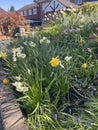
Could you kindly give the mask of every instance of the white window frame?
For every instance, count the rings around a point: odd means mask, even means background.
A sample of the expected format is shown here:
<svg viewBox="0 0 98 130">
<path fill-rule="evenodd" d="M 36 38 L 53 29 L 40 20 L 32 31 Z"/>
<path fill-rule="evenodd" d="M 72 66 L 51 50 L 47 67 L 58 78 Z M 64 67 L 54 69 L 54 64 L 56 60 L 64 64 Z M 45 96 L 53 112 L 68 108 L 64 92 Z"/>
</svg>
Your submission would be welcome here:
<svg viewBox="0 0 98 130">
<path fill-rule="evenodd" d="M 24 10 L 24 16 L 27 16 L 27 10 Z"/>
<path fill-rule="evenodd" d="M 32 9 L 29 9 L 28 11 L 28 15 L 32 15 Z"/>
<path fill-rule="evenodd" d="M 33 14 L 36 15 L 37 13 L 37 8 L 33 8 Z"/>
</svg>

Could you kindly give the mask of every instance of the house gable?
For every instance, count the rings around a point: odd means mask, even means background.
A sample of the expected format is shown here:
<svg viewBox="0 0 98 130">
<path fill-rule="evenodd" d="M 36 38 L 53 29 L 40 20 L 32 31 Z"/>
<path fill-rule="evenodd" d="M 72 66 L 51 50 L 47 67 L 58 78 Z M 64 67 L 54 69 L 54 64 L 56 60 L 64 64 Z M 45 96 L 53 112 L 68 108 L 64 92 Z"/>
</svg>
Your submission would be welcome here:
<svg viewBox="0 0 98 130">
<path fill-rule="evenodd" d="M 57 0 L 52 0 L 45 9 L 44 12 L 45 13 L 49 12 L 53 12 L 59 10 L 63 8 L 64 8 L 66 7 Z"/>
<path fill-rule="evenodd" d="M 72 6 L 74 8 L 75 8 L 79 7 L 71 2 L 68 2 L 64 0 L 51 0 L 51 1 L 46 8 L 45 7 L 44 13 L 58 11 L 59 10 L 68 8 Z"/>
</svg>

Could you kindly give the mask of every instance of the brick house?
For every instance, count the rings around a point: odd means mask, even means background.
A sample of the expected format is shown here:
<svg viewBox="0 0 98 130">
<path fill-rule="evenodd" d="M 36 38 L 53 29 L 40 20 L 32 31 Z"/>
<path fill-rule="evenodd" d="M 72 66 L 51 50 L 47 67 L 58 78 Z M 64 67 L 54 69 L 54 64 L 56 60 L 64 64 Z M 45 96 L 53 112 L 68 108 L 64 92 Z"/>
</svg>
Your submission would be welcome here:
<svg viewBox="0 0 98 130">
<path fill-rule="evenodd" d="M 43 12 L 45 7 L 49 4 L 50 0 L 40 0 L 40 2 L 38 2 L 31 4 L 25 6 L 19 9 L 18 12 L 27 19 L 36 20 L 42 20 L 43 16 L 44 16 L 44 12 Z"/>
<path fill-rule="evenodd" d="M 78 8 L 78 5 L 82 4 L 84 1 L 86 2 L 89 1 L 98 1 L 98 0 L 39 0 L 38 1 L 31 4 L 25 6 L 19 9 L 18 12 L 27 19 L 33 20 L 37 20 L 42 21 L 45 15 L 45 14 L 56 11 L 66 8 L 70 8 L 72 6 L 74 8 Z"/>
<path fill-rule="evenodd" d="M 25 6 L 19 9 L 18 12 L 27 19 L 34 20 L 41 20 L 43 19 L 45 14 L 48 12 L 54 12 L 55 10 L 59 10 L 65 8 L 67 8 L 71 6 L 74 8 L 77 8 L 78 6 L 76 4 L 72 3 L 74 1 L 75 0 L 70 0 L 72 1 L 72 2 L 70 2 L 69 1 L 69 0 L 65 1 L 67 0 L 40 0 L 39 2 L 33 3 Z"/>
</svg>

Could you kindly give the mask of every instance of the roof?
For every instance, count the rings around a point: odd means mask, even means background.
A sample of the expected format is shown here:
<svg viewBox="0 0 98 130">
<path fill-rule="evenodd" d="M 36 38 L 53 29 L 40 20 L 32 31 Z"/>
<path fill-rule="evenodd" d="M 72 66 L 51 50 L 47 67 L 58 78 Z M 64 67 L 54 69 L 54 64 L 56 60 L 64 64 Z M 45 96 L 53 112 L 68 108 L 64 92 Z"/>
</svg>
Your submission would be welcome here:
<svg viewBox="0 0 98 130">
<path fill-rule="evenodd" d="M 38 4 L 36 3 L 32 3 L 34 4 L 31 4 L 24 6 L 17 11 L 21 11 L 33 8 L 38 7 Z"/>
<path fill-rule="evenodd" d="M 58 0 L 60 3 L 67 7 L 79 8 L 77 7 L 79 6 L 71 2 L 68 2 L 64 0 Z"/>
<path fill-rule="evenodd" d="M 38 3 L 49 2 L 53 1 L 51 0 L 41 0 L 39 1 L 34 3 L 24 6 L 17 11 L 22 11 L 34 8 L 39 6 Z M 73 8 L 77 8 L 79 7 L 75 4 L 71 2 L 67 2 L 66 0 L 56 0 L 65 6 L 67 7 L 71 7 L 72 6 Z"/>
<path fill-rule="evenodd" d="M 0 8 L 0 13 L 7 13 L 4 9 Z"/>
<path fill-rule="evenodd" d="M 35 2 L 37 3 L 41 3 L 46 2 L 50 2 L 52 0 L 39 0 Z"/>
</svg>

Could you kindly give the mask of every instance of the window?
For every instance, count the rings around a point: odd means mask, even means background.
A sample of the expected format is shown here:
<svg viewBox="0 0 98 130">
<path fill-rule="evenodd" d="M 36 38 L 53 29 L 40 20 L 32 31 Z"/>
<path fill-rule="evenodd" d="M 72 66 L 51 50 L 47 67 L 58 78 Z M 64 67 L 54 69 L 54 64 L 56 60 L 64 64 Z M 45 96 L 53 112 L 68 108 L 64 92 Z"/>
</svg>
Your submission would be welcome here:
<svg viewBox="0 0 98 130">
<path fill-rule="evenodd" d="M 34 8 L 33 10 L 33 14 L 37 14 L 37 8 Z"/>
<path fill-rule="evenodd" d="M 27 11 L 25 9 L 24 14 L 24 16 L 27 16 Z"/>
<path fill-rule="evenodd" d="M 32 10 L 30 8 L 28 11 L 29 16 L 30 15 L 32 15 Z"/>
</svg>

